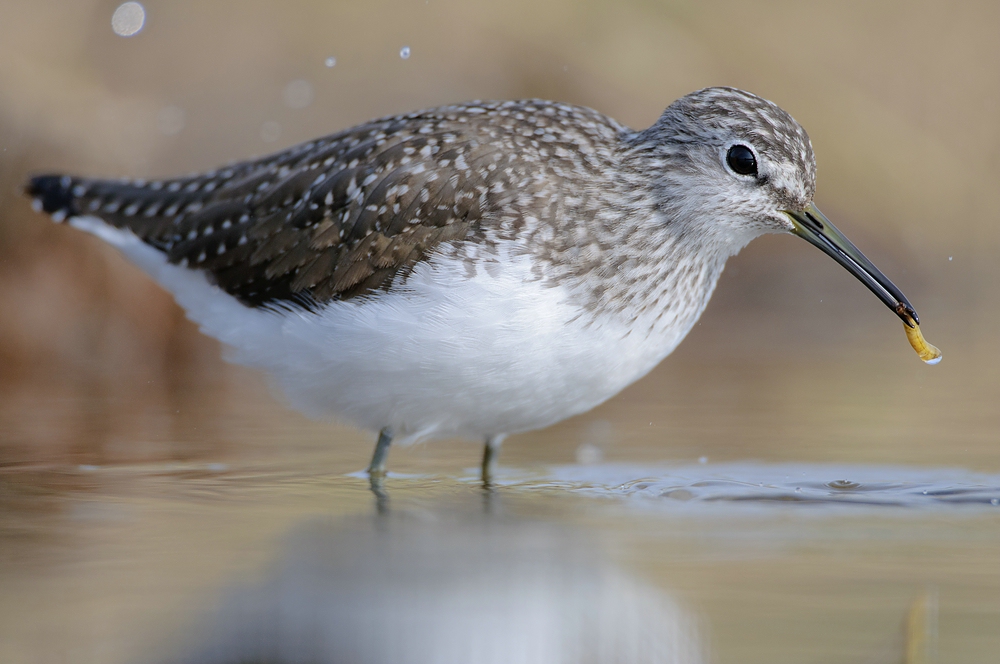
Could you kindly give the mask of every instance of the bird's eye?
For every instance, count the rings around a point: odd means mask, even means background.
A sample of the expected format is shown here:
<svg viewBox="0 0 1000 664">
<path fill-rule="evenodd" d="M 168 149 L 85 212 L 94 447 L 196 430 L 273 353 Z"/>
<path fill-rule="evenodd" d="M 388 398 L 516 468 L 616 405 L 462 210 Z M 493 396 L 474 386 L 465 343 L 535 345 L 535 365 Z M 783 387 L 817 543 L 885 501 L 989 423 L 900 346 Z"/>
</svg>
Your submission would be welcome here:
<svg viewBox="0 0 1000 664">
<path fill-rule="evenodd" d="M 757 163 L 753 152 L 746 145 L 736 144 L 729 148 L 727 155 L 727 163 L 732 170 L 741 175 L 751 175 L 756 176 L 758 172 Z"/>
</svg>

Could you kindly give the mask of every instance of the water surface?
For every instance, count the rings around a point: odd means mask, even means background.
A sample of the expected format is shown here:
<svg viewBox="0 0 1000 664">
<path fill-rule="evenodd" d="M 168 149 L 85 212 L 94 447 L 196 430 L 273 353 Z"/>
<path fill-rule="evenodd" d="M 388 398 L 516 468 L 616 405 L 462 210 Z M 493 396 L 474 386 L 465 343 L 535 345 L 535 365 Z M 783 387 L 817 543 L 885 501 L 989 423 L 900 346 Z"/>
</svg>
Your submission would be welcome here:
<svg viewBox="0 0 1000 664">
<path fill-rule="evenodd" d="M 334 428 L 340 442 L 312 438 L 314 426 L 294 418 L 305 430 L 289 431 L 290 445 L 256 440 L 211 459 L 8 467 L 1 478 L 0 660 L 14 662 L 535 662 L 895 662 L 904 661 L 987 662 L 1000 646 L 1000 476 L 957 469 L 865 464 L 735 462 L 524 463 L 513 444 L 496 487 L 485 491 L 474 477 L 475 447 L 446 443 L 396 452 L 382 509 L 358 471 L 368 450 L 363 435 Z"/>
</svg>

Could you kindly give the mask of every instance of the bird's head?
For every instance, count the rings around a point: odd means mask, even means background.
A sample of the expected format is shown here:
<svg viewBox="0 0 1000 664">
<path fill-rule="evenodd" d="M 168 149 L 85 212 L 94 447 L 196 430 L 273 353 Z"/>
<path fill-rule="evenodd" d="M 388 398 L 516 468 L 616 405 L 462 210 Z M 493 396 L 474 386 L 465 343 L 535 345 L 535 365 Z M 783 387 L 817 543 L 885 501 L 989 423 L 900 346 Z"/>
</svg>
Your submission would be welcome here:
<svg viewBox="0 0 1000 664">
<path fill-rule="evenodd" d="M 665 222 L 715 245 L 723 252 L 734 253 L 755 237 L 768 233 L 793 233 L 815 245 L 857 277 L 911 328 L 919 322 L 915 311 L 901 291 L 844 236 L 815 206 L 816 162 L 810 139 L 802 126 L 777 105 L 748 92 L 718 86 L 693 92 L 672 103 L 653 126 L 635 135 L 633 144 L 647 161 L 646 168 L 654 173 L 654 193 Z"/>
</svg>

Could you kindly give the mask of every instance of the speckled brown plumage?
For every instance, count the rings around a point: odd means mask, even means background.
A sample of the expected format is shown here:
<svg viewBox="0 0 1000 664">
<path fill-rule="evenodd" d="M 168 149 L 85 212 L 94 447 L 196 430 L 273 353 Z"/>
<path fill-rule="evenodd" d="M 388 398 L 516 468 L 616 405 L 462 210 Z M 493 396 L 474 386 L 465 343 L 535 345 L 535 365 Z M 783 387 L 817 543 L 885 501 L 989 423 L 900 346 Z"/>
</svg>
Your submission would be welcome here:
<svg viewBox="0 0 1000 664">
<path fill-rule="evenodd" d="M 469 103 L 370 122 L 263 159 L 237 164 L 203 175 L 153 182 L 97 180 L 54 176 L 35 177 L 27 188 L 55 218 L 92 215 L 131 232 L 166 253 L 170 262 L 205 271 L 222 288 L 248 305 L 311 305 L 335 299 L 345 299 L 384 289 L 446 243 L 498 234 L 514 235 L 535 217 L 563 218 L 568 208 L 580 208 L 589 188 L 559 187 L 582 177 L 603 178 L 624 128 L 592 110 L 532 99 L 518 102 Z M 525 210 L 525 202 L 541 204 L 540 212 Z"/>
</svg>

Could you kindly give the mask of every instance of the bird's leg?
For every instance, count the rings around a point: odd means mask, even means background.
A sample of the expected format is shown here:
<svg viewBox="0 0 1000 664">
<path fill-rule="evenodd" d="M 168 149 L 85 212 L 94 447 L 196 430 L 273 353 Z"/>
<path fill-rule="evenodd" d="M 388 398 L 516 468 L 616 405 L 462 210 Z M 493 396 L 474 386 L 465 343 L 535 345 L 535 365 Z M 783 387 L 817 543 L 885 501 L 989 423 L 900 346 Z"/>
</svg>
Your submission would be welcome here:
<svg viewBox="0 0 1000 664">
<path fill-rule="evenodd" d="M 387 427 L 380 431 L 378 439 L 368 471 L 372 486 L 374 491 L 377 482 L 380 488 L 386 474 L 386 459 L 393 437 L 391 429 Z"/>
<path fill-rule="evenodd" d="M 481 469 L 483 486 L 488 488 L 491 486 L 496 467 L 497 459 L 501 445 L 506 436 L 502 435 L 486 436 Z"/>
<path fill-rule="evenodd" d="M 380 431 L 371 462 L 368 469 L 371 491 L 375 494 L 377 511 L 381 514 L 388 513 L 388 496 L 384 488 L 384 483 L 386 472 L 386 459 L 392 440 L 392 430 L 387 427 Z"/>
</svg>

